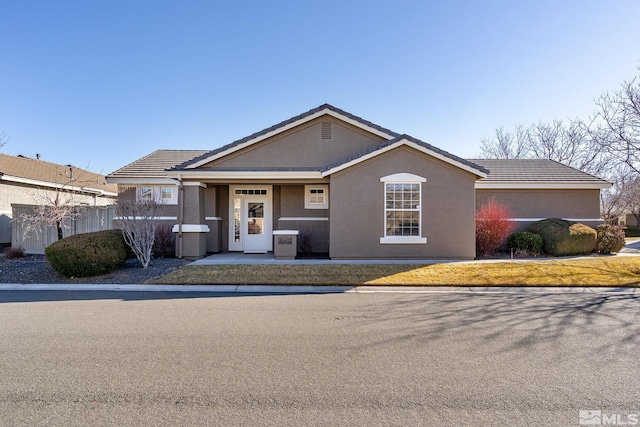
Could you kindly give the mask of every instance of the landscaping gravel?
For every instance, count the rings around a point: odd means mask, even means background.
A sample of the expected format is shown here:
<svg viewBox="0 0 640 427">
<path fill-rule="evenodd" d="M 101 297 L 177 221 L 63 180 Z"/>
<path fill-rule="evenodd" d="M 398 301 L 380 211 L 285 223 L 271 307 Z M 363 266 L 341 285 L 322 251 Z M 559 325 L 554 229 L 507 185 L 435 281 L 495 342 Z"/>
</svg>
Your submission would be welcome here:
<svg viewBox="0 0 640 427">
<path fill-rule="evenodd" d="M 44 255 L 28 255 L 24 258 L 14 259 L 8 259 L 0 254 L 0 283 L 23 284 L 140 284 L 153 277 L 163 275 L 192 262 L 187 260 L 175 258 L 162 258 L 152 259 L 148 269 L 143 269 L 135 258 L 127 260 L 123 266 L 114 272 L 100 276 L 77 278 L 67 278 L 58 274 L 48 263 Z"/>
</svg>

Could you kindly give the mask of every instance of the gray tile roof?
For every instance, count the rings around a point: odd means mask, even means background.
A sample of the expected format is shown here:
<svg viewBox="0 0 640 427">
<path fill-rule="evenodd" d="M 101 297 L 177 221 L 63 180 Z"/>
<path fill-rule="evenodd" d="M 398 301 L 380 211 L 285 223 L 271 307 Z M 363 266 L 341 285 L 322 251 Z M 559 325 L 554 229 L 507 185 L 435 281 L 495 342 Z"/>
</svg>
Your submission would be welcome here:
<svg viewBox="0 0 640 427">
<path fill-rule="evenodd" d="M 70 165 L 63 165 L 22 156 L 13 156 L 0 153 L 0 175 L 5 175 L 25 179 L 39 181 L 56 185 L 72 185 L 76 187 L 84 187 L 102 191 L 117 192 L 117 186 L 113 185 L 107 183 L 104 175 L 95 173 Z"/>
<path fill-rule="evenodd" d="M 166 175 L 165 171 L 175 166 L 208 152 L 208 150 L 167 150 L 161 149 L 153 152 L 109 174 L 106 178 L 164 178 Z"/>
<path fill-rule="evenodd" d="M 448 152 L 438 148 L 420 140 L 405 134 L 402 134 L 392 139 L 342 161 L 327 166 L 322 170 L 324 172 L 362 157 L 394 144 L 399 141 L 405 139 L 452 160 L 460 163 L 477 170 L 486 174 L 490 173 L 490 171 L 484 167 L 469 160 L 463 159 Z"/>
<path fill-rule="evenodd" d="M 606 183 L 607 181 L 582 171 L 555 161 L 546 159 L 470 159 L 470 161 L 483 167 L 490 171 L 489 176 L 480 180 L 480 182 L 555 182 Z"/>
<path fill-rule="evenodd" d="M 269 133 L 285 126 L 289 124 L 294 123 L 323 110 L 327 109 L 356 121 L 362 124 L 393 136 L 398 136 L 399 134 L 387 129 L 340 109 L 328 104 L 323 105 L 291 118 L 248 136 L 216 149 L 205 153 L 173 168 L 173 170 L 181 170 L 192 164 L 230 149 L 253 139 Z"/>
</svg>

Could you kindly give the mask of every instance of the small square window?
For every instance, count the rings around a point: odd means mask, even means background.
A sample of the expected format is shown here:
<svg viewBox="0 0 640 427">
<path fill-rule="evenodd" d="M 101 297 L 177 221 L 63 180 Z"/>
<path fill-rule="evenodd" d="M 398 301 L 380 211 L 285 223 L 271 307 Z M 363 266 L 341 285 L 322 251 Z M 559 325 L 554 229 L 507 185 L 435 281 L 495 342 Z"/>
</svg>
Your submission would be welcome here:
<svg viewBox="0 0 640 427">
<path fill-rule="evenodd" d="M 329 205 L 328 194 L 328 185 L 305 185 L 305 209 L 328 209 Z"/>
</svg>

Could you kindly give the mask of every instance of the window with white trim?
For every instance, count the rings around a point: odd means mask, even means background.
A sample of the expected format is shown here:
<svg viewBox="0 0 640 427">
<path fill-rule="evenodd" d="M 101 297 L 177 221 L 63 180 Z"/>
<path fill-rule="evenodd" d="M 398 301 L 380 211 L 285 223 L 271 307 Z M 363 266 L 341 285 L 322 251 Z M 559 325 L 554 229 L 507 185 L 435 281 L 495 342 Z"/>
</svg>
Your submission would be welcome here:
<svg viewBox="0 0 640 427">
<path fill-rule="evenodd" d="M 305 209 L 329 209 L 328 190 L 328 185 L 305 185 Z"/>
<path fill-rule="evenodd" d="M 422 193 L 422 184 L 427 179 L 412 174 L 401 173 L 380 178 L 384 185 L 384 215 L 385 221 L 384 236 L 380 238 L 380 243 L 409 243 L 413 244 L 426 243 L 426 238 L 422 237 L 422 207 L 421 203 Z"/>
<path fill-rule="evenodd" d="M 138 188 L 137 197 L 138 201 L 155 201 L 159 203 L 168 204 L 177 204 L 177 187 L 173 186 L 143 186 Z"/>
</svg>

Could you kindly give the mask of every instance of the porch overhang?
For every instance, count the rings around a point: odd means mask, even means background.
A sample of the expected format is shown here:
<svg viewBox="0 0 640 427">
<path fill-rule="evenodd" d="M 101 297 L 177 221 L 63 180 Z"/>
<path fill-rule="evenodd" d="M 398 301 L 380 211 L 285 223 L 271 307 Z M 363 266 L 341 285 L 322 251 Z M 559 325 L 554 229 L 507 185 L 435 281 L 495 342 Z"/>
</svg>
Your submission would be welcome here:
<svg viewBox="0 0 640 427">
<path fill-rule="evenodd" d="M 191 170 L 182 170 L 178 171 L 167 171 L 167 177 L 171 179 L 180 180 L 196 180 L 204 182 L 231 182 L 235 183 L 254 182 L 292 182 L 311 181 L 316 182 L 321 181 L 325 181 L 320 171 L 213 171 Z"/>
</svg>

